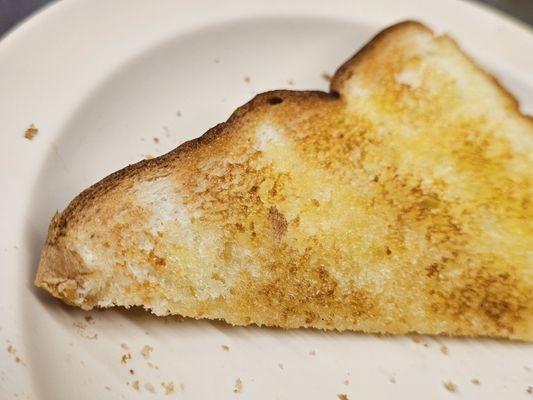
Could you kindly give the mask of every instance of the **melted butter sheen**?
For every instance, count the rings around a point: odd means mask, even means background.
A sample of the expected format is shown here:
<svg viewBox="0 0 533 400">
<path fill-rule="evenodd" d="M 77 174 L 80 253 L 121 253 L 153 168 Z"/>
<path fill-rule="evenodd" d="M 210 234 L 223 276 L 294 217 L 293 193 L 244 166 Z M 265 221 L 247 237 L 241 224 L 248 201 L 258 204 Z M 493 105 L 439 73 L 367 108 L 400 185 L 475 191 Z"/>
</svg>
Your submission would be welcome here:
<svg viewBox="0 0 533 400">
<path fill-rule="evenodd" d="M 192 173 L 176 172 L 176 179 L 165 178 L 179 196 L 180 220 L 167 221 L 151 234 L 154 250 L 141 252 L 142 264 L 149 253 L 152 273 L 162 278 L 145 290 L 148 302 L 152 293 L 174 293 L 167 310 L 187 315 L 217 317 L 239 324 L 253 323 L 291 327 L 304 326 L 398 332 L 416 330 L 427 333 L 488 334 L 503 335 L 532 329 L 533 298 L 532 153 L 532 124 L 495 95 L 494 86 L 444 39 L 435 42 L 443 56 L 425 59 L 418 55 L 388 49 L 387 64 L 378 57 L 357 67 L 357 75 L 347 85 L 347 93 L 362 93 L 366 96 L 344 94 L 341 100 L 286 101 L 254 115 L 229 138 L 222 152 L 214 145 L 199 154 Z M 450 65 L 457 65 L 472 72 L 470 77 L 460 78 Z M 144 210 L 153 215 L 155 203 Z"/>
</svg>

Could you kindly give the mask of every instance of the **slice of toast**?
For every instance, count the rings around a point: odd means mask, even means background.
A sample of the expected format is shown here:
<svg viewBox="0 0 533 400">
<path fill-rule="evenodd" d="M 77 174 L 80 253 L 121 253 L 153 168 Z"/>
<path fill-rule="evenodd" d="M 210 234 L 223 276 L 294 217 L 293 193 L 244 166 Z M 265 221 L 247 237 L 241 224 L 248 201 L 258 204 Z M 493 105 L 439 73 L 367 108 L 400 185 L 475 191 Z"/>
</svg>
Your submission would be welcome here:
<svg viewBox="0 0 533 400">
<path fill-rule="evenodd" d="M 336 72 L 329 93 L 317 92 L 276 91 L 261 94 L 234 112 L 228 121 L 159 158 L 139 162 L 113 174 L 81 193 L 51 223 L 35 282 L 56 297 L 87 310 L 94 307 L 141 306 L 158 315 L 175 314 L 196 318 L 222 319 L 234 325 L 254 324 L 290 328 L 304 327 L 371 332 L 470 335 L 533 340 L 533 119 L 520 113 L 517 102 L 490 76 L 477 67 L 448 36 L 437 36 L 418 22 L 403 22 L 384 30 Z"/>
</svg>

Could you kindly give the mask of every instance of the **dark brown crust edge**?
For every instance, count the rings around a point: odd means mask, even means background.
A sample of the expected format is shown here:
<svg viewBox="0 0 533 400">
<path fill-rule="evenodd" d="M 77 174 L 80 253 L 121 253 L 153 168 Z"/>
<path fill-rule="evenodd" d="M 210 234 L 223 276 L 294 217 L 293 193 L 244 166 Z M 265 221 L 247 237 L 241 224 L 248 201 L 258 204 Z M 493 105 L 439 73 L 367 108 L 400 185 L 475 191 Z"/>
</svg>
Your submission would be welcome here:
<svg viewBox="0 0 533 400">
<path fill-rule="evenodd" d="M 83 191 L 75 197 L 60 215 L 55 215 L 58 219 L 55 223 L 56 227 L 53 231 L 57 235 L 61 235 L 67 228 L 69 220 L 92 201 L 114 188 L 124 179 L 131 178 L 148 168 L 158 169 L 163 168 L 171 162 L 184 156 L 192 150 L 203 146 L 224 135 L 249 112 L 269 103 L 273 99 L 279 98 L 284 101 L 289 99 L 300 100 L 314 98 L 320 98 L 326 100 L 342 100 L 341 89 L 344 82 L 350 78 L 350 71 L 352 66 L 357 64 L 368 53 L 380 43 L 385 37 L 394 32 L 409 26 L 416 27 L 431 32 L 427 27 L 416 21 L 407 20 L 388 27 L 375 36 L 353 56 L 338 68 L 330 81 L 330 92 L 314 91 L 302 91 L 280 90 L 269 91 L 256 95 L 253 99 L 236 109 L 226 121 L 215 126 L 197 138 L 183 143 L 169 152 L 156 158 L 139 161 L 109 175 Z"/>
<path fill-rule="evenodd" d="M 38 286 L 42 283 L 39 278 L 43 268 L 47 269 L 51 267 L 50 261 L 43 263 L 43 257 L 48 259 L 46 249 L 49 245 L 54 246 L 58 238 L 64 235 L 68 227 L 69 221 L 75 220 L 77 215 L 81 210 L 106 193 L 112 190 L 126 179 L 133 178 L 140 173 L 149 169 L 155 170 L 163 169 L 175 160 L 185 157 L 194 150 L 222 137 L 241 121 L 246 114 L 261 107 L 275 104 L 279 98 L 283 101 L 292 100 L 309 100 L 314 98 L 330 101 L 343 101 L 342 88 L 346 81 L 352 76 L 353 68 L 360 62 L 389 35 L 408 27 L 419 29 L 434 34 L 429 28 L 417 21 L 407 20 L 393 25 L 380 32 L 375 36 L 353 56 L 338 68 L 330 81 L 330 92 L 314 91 L 302 91 L 280 90 L 269 91 L 257 95 L 247 103 L 235 110 L 226 122 L 221 123 L 215 126 L 198 138 L 185 142 L 176 148 L 161 156 L 153 159 L 139 161 L 113 173 L 86 189 L 73 199 L 63 212 L 55 215 L 50 225 L 46 242 L 35 282 Z M 493 76 L 474 63 L 477 69 L 496 84 L 502 95 L 508 99 L 512 108 L 533 123 L 533 118 L 520 113 L 519 104 L 515 97 Z M 460 47 L 456 44 L 457 48 L 461 51 Z"/>
</svg>

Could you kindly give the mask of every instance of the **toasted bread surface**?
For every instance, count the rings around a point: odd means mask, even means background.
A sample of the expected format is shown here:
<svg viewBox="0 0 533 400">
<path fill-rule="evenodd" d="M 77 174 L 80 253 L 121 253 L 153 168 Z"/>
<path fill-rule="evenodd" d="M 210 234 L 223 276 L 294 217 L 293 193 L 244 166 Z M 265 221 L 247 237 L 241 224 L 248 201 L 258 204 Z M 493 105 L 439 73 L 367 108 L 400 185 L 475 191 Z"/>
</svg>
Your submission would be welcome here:
<svg viewBox="0 0 533 400">
<path fill-rule="evenodd" d="M 288 328 L 306 327 L 373 332 L 486 336 L 533 340 L 533 177 L 533 120 L 521 114 L 516 101 L 490 76 L 474 64 L 448 36 L 436 36 L 420 23 L 408 21 L 387 28 L 340 68 L 332 79 L 330 92 L 273 91 L 261 94 L 234 112 L 228 121 L 161 157 L 143 161 L 112 174 L 79 195 L 51 221 L 35 283 L 66 302 L 83 308 L 141 305 L 158 315 L 178 314 L 195 318 L 222 319 L 233 325 L 255 324 Z"/>
</svg>

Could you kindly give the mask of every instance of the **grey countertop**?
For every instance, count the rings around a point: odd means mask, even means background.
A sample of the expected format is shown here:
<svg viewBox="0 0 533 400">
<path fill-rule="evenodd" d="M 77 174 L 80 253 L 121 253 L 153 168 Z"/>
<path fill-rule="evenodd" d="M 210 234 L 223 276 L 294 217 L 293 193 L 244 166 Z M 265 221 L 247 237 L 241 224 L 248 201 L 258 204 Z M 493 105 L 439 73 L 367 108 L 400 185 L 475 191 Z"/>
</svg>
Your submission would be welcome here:
<svg viewBox="0 0 533 400">
<path fill-rule="evenodd" d="M 45 5 L 52 2 L 52 0 L 0 0 L 0 37 L 6 32 L 27 16 L 41 8 Z M 502 11 L 533 26 L 533 0 L 468 0 L 485 3 Z"/>
</svg>

